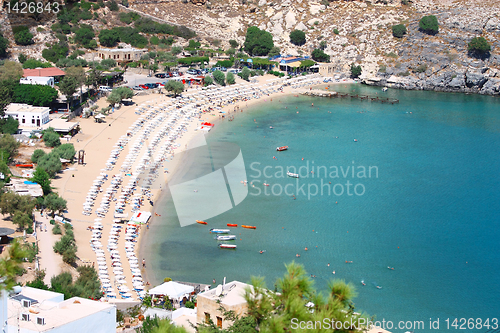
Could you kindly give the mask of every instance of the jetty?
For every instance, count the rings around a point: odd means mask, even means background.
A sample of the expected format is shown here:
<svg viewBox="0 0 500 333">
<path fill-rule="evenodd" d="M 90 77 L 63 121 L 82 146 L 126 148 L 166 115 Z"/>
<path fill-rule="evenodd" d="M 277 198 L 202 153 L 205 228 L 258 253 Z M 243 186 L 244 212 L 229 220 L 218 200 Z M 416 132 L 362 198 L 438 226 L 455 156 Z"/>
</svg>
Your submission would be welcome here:
<svg viewBox="0 0 500 333">
<path fill-rule="evenodd" d="M 309 96 L 321 97 L 336 98 L 345 98 L 365 100 L 373 102 L 378 102 L 383 103 L 394 104 L 399 103 L 399 99 L 393 99 L 385 97 L 364 95 L 344 93 L 340 93 L 333 91 L 326 91 L 315 89 L 305 90 L 307 89 L 297 89 L 299 94 Z"/>
</svg>

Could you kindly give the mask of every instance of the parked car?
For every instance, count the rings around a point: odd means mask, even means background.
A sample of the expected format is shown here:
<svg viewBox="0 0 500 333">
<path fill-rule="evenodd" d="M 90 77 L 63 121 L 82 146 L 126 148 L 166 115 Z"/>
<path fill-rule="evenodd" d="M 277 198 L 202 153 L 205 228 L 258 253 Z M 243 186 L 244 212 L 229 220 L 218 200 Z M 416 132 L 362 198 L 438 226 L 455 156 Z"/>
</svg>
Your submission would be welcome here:
<svg viewBox="0 0 500 333">
<path fill-rule="evenodd" d="M 111 92 L 112 90 L 112 88 L 108 86 L 99 86 L 99 91 L 104 92 Z"/>
<path fill-rule="evenodd" d="M 171 75 L 172 73 L 172 77 L 178 77 L 181 75 L 177 72 L 172 72 Z"/>
<path fill-rule="evenodd" d="M 185 73 L 192 75 L 197 75 L 197 70 L 195 69 L 190 69 Z"/>
<path fill-rule="evenodd" d="M 140 85 L 138 86 L 146 90 L 150 88 L 149 87 L 145 85 Z"/>
<path fill-rule="evenodd" d="M 148 87 L 150 89 L 157 88 L 158 86 L 158 84 L 154 83 L 145 83 L 144 85 Z"/>
<path fill-rule="evenodd" d="M 160 78 L 165 78 L 166 76 L 166 74 L 164 73 L 159 73 L 155 74 L 155 77 Z"/>
<path fill-rule="evenodd" d="M 136 90 L 145 90 L 141 87 L 136 85 L 137 86 L 135 86 L 131 89 Z"/>
<path fill-rule="evenodd" d="M 234 74 L 237 74 L 241 72 L 241 71 L 240 69 L 236 69 L 232 68 L 227 70 L 229 71 L 227 72 L 230 72 Z"/>
<path fill-rule="evenodd" d="M 156 83 L 156 85 L 164 87 L 163 86 L 166 84 L 162 83 Z"/>
</svg>

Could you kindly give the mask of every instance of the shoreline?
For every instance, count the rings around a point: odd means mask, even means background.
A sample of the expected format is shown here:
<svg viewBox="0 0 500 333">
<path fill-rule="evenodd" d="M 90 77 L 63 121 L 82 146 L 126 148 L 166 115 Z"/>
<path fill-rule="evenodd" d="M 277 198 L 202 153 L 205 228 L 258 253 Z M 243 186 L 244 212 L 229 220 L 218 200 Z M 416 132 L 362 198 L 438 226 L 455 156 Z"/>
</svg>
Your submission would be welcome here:
<svg viewBox="0 0 500 333">
<path fill-rule="evenodd" d="M 107 251 L 104 258 L 96 260 L 96 253 L 89 244 L 93 233 L 91 229 L 97 217 L 94 212 L 108 195 L 104 195 L 105 188 L 110 189 L 108 179 L 112 179 L 113 175 L 121 175 L 123 182 L 119 186 L 123 187 L 130 178 L 121 169 L 132 149 L 132 142 L 139 140 L 145 140 L 146 145 L 140 146 L 140 156 L 148 151 L 145 146 L 152 147 L 151 158 L 159 152 L 161 156 L 155 156 L 157 174 L 153 179 L 165 186 L 174 174 L 180 164 L 175 158 L 169 159 L 168 172 L 161 177 L 161 169 L 165 167 L 165 159 L 185 150 L 193 138 L 201 132 L 196 130 L 204 120 L 218 124 L 223 120 L 216 116 L 223 111 L 225 117 L 233 115 L 235 109 L 246 111 L 264 100 L 297 93 L 295 87 L 320 84 L 324 78 L 316 74 L 289 80 L 268 75 L 264 75 L 251 83 L 238 79 L 237 84 L 209 90 L 195 89 L 186 90 L 182 95 L 184 99 L 174 99 L 161 94 L 134 96 L 135 105 L 122 107 L 106 117 L 106 123 L 95 123 L 93 118 L 79 118 L 81 131 L 68 142 L 75 144 L 75 150 L 85 150 L 85 165 L 75 164 L 59 174 L 52 184 L 67 201 L 68 211 L 65 215 L 70 220 L 75 230 L 75 237 L 78 248 L 77 254 L 80 264 L 92 265 L 97 269 L 98 260 L 110 273 L 108 279 L 116 282 L 113 291 L 117 291 L 117 281 L 110 256 Z M 174 140 L 166 151 L 167 142 L 162 148 L 157 149 L 166 139 L 155 141 L 149 146 L 147 140 L 162 132 L 167 130 L 168 126 L 151 123 L 160 114 L 165 119 L 178 113 L 179 108 L 171 103 L 183 102 L 182 110 L 192 104 L 192 108 L 171 126 L 181 126 L 174 131 L 172 127 Z M 117 200 L 120 193 L 117 186 L 111 201 L 108 199 L 109 212 L 101 217 L 102 228 L 98 248 L 106 248 L 108 244 L 105 237 L 110 234 L 114 224 L 114 205 L 126 200 L 125 213 L 129 214 L 127 220 L 131 217 L 131 198 Z M 82 215 L 82 205 L 93 183 L 103 172 L 107 175 L 93 199 L 95 206 L 89 211 L 90 215 Z M 124 265 L 124 279 L 130 287 L 133 276 L 128 267 L 125 241 L 118 237 L 116 248 Z M 145 243 L 147 226 L 137 225 L 138 236 L 135 240 L 134 252 L 139 260 L 143 259 L 141 249 Z M 138 184 L 135 193 L 140 196 L 140 192 L 156 202 L 161 196 L 162 187 L 143 190 Z M 152 214 L 149 223 L 157 223 L 155 214 L 157 206 L 148 207 L 147 203 L 139 207 L 138 211 L 148 211 Z M 144 120 L 137 131 L 127 138 L 132 126 L 151 111 L 151 120 Z M 104 169 L 112 151 L 120 149 L 111 169 Z M 147 282 L 147 270 L 139 267 L 144 276 L 143 283 Z M 96 103 L 100 108 L 107 105 L 103 98 Z M 197 111 L 206 110 L 213 107 L 211 111 L 198 115 Z M 125 137 L 127 141 L 123 145 L 118 143 Z M 146 129 L 148 134 L 144 136 L 140 136 Z M 351 83 L 343 81 L 337 84 Z M 182 119 L 189 120 L 181 124 Z M 137 112 L 141 107 L 143 111 Z M 211 99 L 206 95 L 212 95 Z"/>
<path fill-rule="evenodd" d="M 293 95 L 297 97 L 303 94 L 293 87 L 284 87 L 282 92 L 277 92 L 264 97 L 247 101 L 239 101 L 234 104 L 230 104 L 223 107 L 220 111 L 226 111 L 226 116 L 228 115 L 240 113 L 237 111 L 231 111 L 238 107 L 243 112 L 247 112 L 250 110 L 255 110 L 258 106 L 268 102 L 277 97 L 289 97 Z M 138 244 L 138 254 L 139 258 L 145 258 L 145 244 L 148 236 L 141 233 Z M 169 170 L 169 176 L 165 177 L 165 183 L 168 187 L 168 182 L 176 173 L 182 165 L 182 160 L 178 160 L 174 158 L 175 165 L 172 171 Z M 202 121 L 209 121 L 215 125 L 216 125 L 229 120 L 217 118 L 215 113 L 207 113 L 203 115 L 207 118 Z M 357 83 L 353 80 L 347 80 L 349 81 L 331 82 L 325 83 L 321 82 L 315 85 L 310 85 L 313 90 L 319 85 L 330 85 L 332 86 L 346 84 L 352 84 Z M 154 207 L 151 207 L 151 214 L 150 225 L 152 226 L 158 223 L 161 216 L 156 216 L 154 213 Z M 145 281 L 151 281 L 151 277 L 155 275 L 151 273 L 151 266 L 147 266 L 144 272 Z M 163 199 L 165 195 L 165 189 L 163 189 L 155 195 L 155 205 L 160 198 Z M 196 135 L 192 134 L 187 143 L 188 148 L 192 142 L 195 139 Z M 320 80 L 324 80 L 322 76 Z M 212 130 L 216 130 L 215 126 Z"/>
</svg>

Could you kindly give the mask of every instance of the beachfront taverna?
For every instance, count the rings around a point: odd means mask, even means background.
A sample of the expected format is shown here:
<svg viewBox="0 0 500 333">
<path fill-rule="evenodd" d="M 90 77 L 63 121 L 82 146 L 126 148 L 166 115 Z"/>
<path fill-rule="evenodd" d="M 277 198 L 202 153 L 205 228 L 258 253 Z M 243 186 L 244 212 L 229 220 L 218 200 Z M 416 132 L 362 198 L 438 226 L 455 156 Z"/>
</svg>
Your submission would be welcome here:
<svg viewBox="0 0 500 333">
<path fill-rule="evenodd" d="M 50 120 L 49 116 L 50 112 L 50 107 L 37 107 L 22 103 L 10 103 L 6 108 L 5 113 L 5 117 L 11 116 L 13 118 L 19 121 L 19 127 L 39 127 L 44 124 L 48 123 Z"/>
<path fill-rule="evenodd" d="M 232 321 L 224 320 L 222 313 L 218 310 L 220 306 L 224 307 L 226 311 L 234 311 L 237 316 L 243 316 L 247 313 L 248 306 L 244 296 L 246 288 L 254 289 L 251 285 L 237 281 L 233 281 L 225 284 L 220 285 L 215 288 L 204 292 L 197 295 L 196 299 L 197 303 L 197 323 L 208 323 L 211 319 L 219 328 L 226 329 L 232 325 Z M 218 302 L 220 299 L 220 305 Z"/>
</svg>

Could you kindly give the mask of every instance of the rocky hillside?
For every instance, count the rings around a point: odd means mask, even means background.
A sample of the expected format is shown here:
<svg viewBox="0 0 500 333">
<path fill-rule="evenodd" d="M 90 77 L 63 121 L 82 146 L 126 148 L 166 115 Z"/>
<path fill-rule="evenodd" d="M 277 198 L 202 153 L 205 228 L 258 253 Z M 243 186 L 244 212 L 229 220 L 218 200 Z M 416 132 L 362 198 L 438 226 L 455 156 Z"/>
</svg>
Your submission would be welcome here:
<svg viewBox="0 0 500 333">
<path fill-rule="evenodd" d="M 362 78 L 367 84 L 386 85 L 407 89 L 428 89 L 496 94 L 500 93 L 500 0 L 416 0 L 410 1 L 388 0 L 355 1 L 261 0 L 129 0 L 129 8 L 120 10 L 135 10 L 155 17 L 165 22 L 186 26 L 196 31 L 201 42 L 219 41 L 222 48 L 229 49 L 229 39 L 234 39 L 243 44 L 247 27 L 255 25 L 272 33 L 275 45 L 281 48 L 282 54 L 308 55 L 324 40 L 327 44 L 325 52 L 330 55 L 336 72 L 348 74 L 351 63 L 359 63 L 363 69 Z M 472 37 L 484 36 L 492 47 L 491 56 L 483 60 L 468 56 L 467 45 Z M 424 15 L 436 15 L 439 23 L 439 33 L 433 36 L 418 31 L 418 22 Z M 307 43 L 299 48 L 289 42 L 289 33 L 295 29 L 306 31 Z M 401 39 L 393 37 L 391 27 L 401 23 L 406 26 L 408 33 Z M 100 22 L 96 22 L 95 27 L 103 26 Z M 187 42 L 180 39 L 179 44 Z"/>
</svg>

